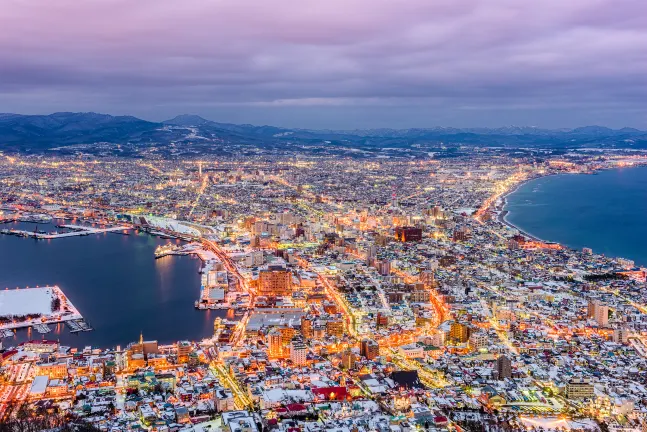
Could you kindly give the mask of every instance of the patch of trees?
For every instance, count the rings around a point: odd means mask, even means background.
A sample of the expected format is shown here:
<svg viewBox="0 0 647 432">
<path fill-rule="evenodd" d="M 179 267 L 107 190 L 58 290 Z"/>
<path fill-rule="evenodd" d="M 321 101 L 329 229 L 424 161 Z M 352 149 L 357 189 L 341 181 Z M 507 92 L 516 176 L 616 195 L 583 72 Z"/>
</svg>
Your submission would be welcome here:
<svg viewBox="0 0 647 432">
<path fill-rule="evenodd" d="M 60 310 L 61 308 L 61 302 L 59 297 L 57 296 L 53 298 L 51 304 L 51 308 L 52 312 L 55 312 Z"/>
<path fill-rule="evenodd" d="M 58 432 L 99 432 L 99 429 L 81 420 L 70 415 L 63 415 L 50 405 L 46 404 L 35 406 L 30 406 L 24 404 L 17 406 L 12 406 L 8 407 L 9 415 L 6 415 L 0 422 L 0 432 L 37 432 L 47 430 L 55 430 Z"/>
<path fill-rule="evenodd" d="M 591 282 L 599 281 L 616 280 L 622 280 L 626 279 L 626 276 L 620 273 L 610 272 L 611 273 L 597 274 L 589 274 L 584 276 L 584 279 Z"/>
</svg>

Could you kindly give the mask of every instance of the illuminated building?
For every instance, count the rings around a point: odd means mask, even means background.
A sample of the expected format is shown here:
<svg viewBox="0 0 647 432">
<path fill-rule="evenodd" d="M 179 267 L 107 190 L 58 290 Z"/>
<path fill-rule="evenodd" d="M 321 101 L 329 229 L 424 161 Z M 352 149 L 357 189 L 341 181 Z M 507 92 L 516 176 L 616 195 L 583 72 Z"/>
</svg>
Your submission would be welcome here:
<svg viewBox="0 0 647 432">
<path fill-rule="evenodd" d="M 608 306 L 602 303 L 598 300 L 594 300 L 589 302 L 587 309 L 587 317 L 594 319 L 599 327 L 606 327 L 608 324 L 608 314 L 609 310 Z"/>
<path fill-rule="evenodd" d="M 335 336 L 339 337 L 343 336 L 344 331 L 344 327 L 342 318 L 335 318 L 326 322 L 326 333 L 330 336 Z"/>
<path fill-rule="evenodd" d="M 360 354 L 368 360 L 372 360 L 379 356 L 379 346 L 377 342 L 371 339 L 366 339 L 361 340 L 360 347 Z"/>
<path fill-rule="evenodd" d="M 348 348 L 341 352 L 341 364 L 343 369 L 347 369 L 348 370 L 353 369 L 355 365 L 356 359 L 355 355 L 350 348 Z"/>
<path fill-rule="evenodd" d="M 378 312 L 376 318 L 376 324 L 377 328 L 384 327 L 388 327 L 389 321 L 389 319 L 388 315 L 381 313 L 383 312 Z"/>
<path fill-rule="evenodd" d="M 566 386 L 565 392 L 567 399 L 583 399 L 590 398 L 594 397 L 594 387 L 590 380 L 581 378 L 582 379 L 574 379 L 570 380 Z"/>
<path fill-rule="evenodd" d="M 511 378 L 512 374 L 511 360 L 507 357 L 503 355 L 497 358 L 497 371 L 498 375 L 497 376 L 500 381 L 507 378 Z"/>
<path fill-rule="evenodd" d="M 395 237 L 397 241 L 404 242 L 416 242 L 422 240 L 422 230 L 423 229 L 409 226 L 403 227 L 396 227 L 395 232 Z"/>
<path fill-rule="evenodd" d="M 308 349 L 302 341 L 295 340 L 290 343 L 290 359 L 294 365 L 302 365 L 306 364 L 307 360 L 307 355 Z"/>
<path fill-rule="evenodd" d="M 451 341 L 459 343 L 464 343 L 468 341 L 469 335 L 469 327 L 464 324 L 455 322 L 451 324 L 450 329 L 449 335 Z"/>
<path fill-rule="evenodd" d="M 283 350 L 282 337 L 280 333 L 277 328 L 273 328 L 267 335 L 267 342 L 269 350 L 268 354 L 271 357 L 281 357 L 283 354 Z"/>
<path fill-rule="evenodd" d="M 418 276 L 418 280 L 426 286 L 429 287 L 433 286 L 435 282 L 435 273 L 434 271 L 429 269 L 425 269 L 420 272 Z"/>
<path fill-rule="evenodd" d="M 181 363 L 187 363 L 189 359 L 189 354 L 191 353 L 192 349 L 191 345 L 188 341 L 177 342 L 177 354 L 178 362 Z"/>
<path fill-rule="evenodd" d="M 305 317 L 301 317 L 301 333 L 305 339 L 311 339 L 313 336 L 313 326 L 312 328 L 313 320 Z"/>
<path fill-rule="evenodd" d="M 489 340 L 487 334 L 480 332 L 475 332 L 470 335 L 469 340 L 469 347 L 474 350 L 478 350 L 489 347 Z"/>
<path fill-rule="evenodd" d="M 267 270 L 260 271 L 259 276 L 259 295 L 274 296 L 286 296 L 292 294 L 292 272 L 284 267 L 280 266 L 269 266 Z"/>
</svg>

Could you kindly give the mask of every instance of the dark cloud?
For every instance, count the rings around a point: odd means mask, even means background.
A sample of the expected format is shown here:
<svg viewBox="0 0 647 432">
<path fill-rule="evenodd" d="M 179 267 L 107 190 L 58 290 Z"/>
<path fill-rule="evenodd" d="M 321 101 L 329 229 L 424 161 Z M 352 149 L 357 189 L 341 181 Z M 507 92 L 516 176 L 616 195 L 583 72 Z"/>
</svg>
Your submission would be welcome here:
<svg viewBox="0 0 647 432">
<path fill-rule="evenodd" d="M 60 110 L 86 110 L 135 114 L 156 120 L 185 111 L 224 121 L 239 121 L 313 127 L 349 127 L 528 124 L 559 127 L 593 123 L 647 127 L 647 10 L 642 0 L 543 0 L 539 3 L 515 0 L 342 0 L 314 1 L 278 0 L 263 2 L 248 0 L 84 0 L 5 0 L 0 19 L 0 111 L 45 112 Z"/>
</svg>

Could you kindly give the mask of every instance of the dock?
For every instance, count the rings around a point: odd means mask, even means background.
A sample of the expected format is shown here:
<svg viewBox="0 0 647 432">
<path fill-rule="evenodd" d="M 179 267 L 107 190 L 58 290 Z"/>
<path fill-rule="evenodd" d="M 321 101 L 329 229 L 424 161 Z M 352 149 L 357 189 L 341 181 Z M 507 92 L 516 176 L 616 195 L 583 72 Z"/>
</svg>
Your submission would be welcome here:
<svg viewBox="0 0 647 432">
<path fill-rule="evenodd" d="M 73 320 L 67 321 L 65 322 L 66 326 L 70 329 L 70 333 L 74 333 L 94 330 L 82 319 L 78 320 Z"/>
<path fill-rule="evenodd" d="M 58 225 L 59 228 L 70 230 L 70 232 L 60 233 L 47 233 L 35 231 L 29 231 L 12 229 L 8 230 L 1 230 L 0 233 L 38 239 L 51 239 L 82 236 L 112 232 L 123 232 L 133 228 L 126 226 L 116 226 L 104 228 L 98 228 L 76 225 Z"/>
<path fill-rule="evenodd" d="M 46 334 L 50 332 L 51 332 L 51 328 L 46 324 L 34 324 L 33 327 L 38 333 L 42 334 Z"/>
</svg>

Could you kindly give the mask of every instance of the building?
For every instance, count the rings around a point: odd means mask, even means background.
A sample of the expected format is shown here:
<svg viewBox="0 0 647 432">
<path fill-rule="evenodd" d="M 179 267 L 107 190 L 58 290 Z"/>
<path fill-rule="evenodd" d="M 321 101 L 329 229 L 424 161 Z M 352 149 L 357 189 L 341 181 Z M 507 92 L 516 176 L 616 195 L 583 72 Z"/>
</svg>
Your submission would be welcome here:
<svg viewBox="0 0 647 432">
<path fill-rule="evenodd" d="M 468 341 L 469 337 L 469 327 L 465 324 L 455 322 L 450 325 L 449 339 L 453 342 L 458 343 L 464 343 Z"/>
<path fill-rule="evenodd" d="M 260 271 L 259 276 L 259 295 L 272 296 L 286 296 L 292 294 L 293 289 L 292 284 L 292 272 L 284 267 L 282 266 L 273 266 L 271 265 L 265 270 Z"/>
<path fill-rule="evenodd" d="M 422 230 L 423 229 L 409 226 L 404 226 L 402 227 L 396 227 L 395 232 L 395 237 L 397 241 L 404 242 L 416 242 L 422 240 Z"/>
<path fill-rule="evenodd" d="M 343 369 L 348 369 L 346 370 L 352 369 L 354 368 L 356 361 L 356 357 L 355 355 L 350 348 L 349 348 L 342 351 L 341 356 L 341 365 Z"/>
<path fill-rule="evenodd" d="M 630 335 L 630 333 L 628 329 L 624 328 L 616 328 L 615 330 L 614 328 L 613 338 L 613 342 L 622 344 L 626 344 Z"/>
<path fill-rule="evenodd" d="M 565 391 L 566 397 L 569 399 L 585 399 L 594 397 L 594 387 L 590 380 L 581 378 L 579 379 L 574 379 L 570 380 L 566 386 Z"/>
<path fill-rule="evenodd" d="M 181 363 L 187 363 L 189 359 L 189 354 L 191 353 L 192 349 L 192 348 L 191 344 L 187 341 L 182 341 L 184 342 L 178 342 L 177 345 L 177 352 L 178 362 Z"/>
<path fill-rule="evenodd" d="M 487 335 L 483 332 L 475 332 L 470 335 L 469 340 L 469 345 L 471 349 L 476 350 L 486 349 L 489 345 L 489 339 Z"/>
<path fill-rule="evenodd" d="M 510 359 L 504 355 L 497 358 L 497 365 L 498 379 L 501 380 L 512 377 L 512 368 Z"/>
<path fill-rule="evenodd" d="M 302 336 L 306 339 L 310 339 L 313 338 L 313 320 L 310 318 L 302 317 L 301 320 L 301 332 Z"/>
<path fill-rule="evenodd" d="M 360 344 L 360 354 L 368 360 L 372 360 L 379 356 L 379 346 L 377 342 L 371 339 L 363 339 Z"/>
<path fill-rule="evenodd" d="M 268 353 L 270 357 L 280 357 L 283 355 L 283 351 L 282 336 L 280 332 L 277 328 L 273 328 L 267 335 Z"/>
<path fill-rule="evenodd" d="M 303 342 L 299 340 L 293 340 L 290 345 L 290 359 L 294 365 L 305 365 L 307 361 L 307 352 L 308 352 L 307 348 Z"/>
<path fill-rule="evenodd" d="M 467 229 L 468 228 L 462 227 L 455 230 L 454 230 L 452 238 L 454 242 L 464 242 L 468 240 L 469 238 L 469 233 Z"/>
<path fill-rule="evenodd" d="M 326 324 L 326 331 L 327 335 L 339 337 L 343 336 L 344 332 L 343 318 L 334 318 L 327 321 Z"/>
<path fill-rule="evenodd" d="M 608 326 L 608 314 L 609 310 L 608 305 L 604 304 L 598 300 L 594 300 L 589 302 L 587 309 L 587 318 L 595 320 L 599 327 L 604 327 Z"/>
<path fill-rule="evenodd" d="M 378 312 L 376 318 L 376 325 L 378 329 L 382 327 L 388 327 L 389 321 L 389 316 L 381 312 Z"/>
</svg>

